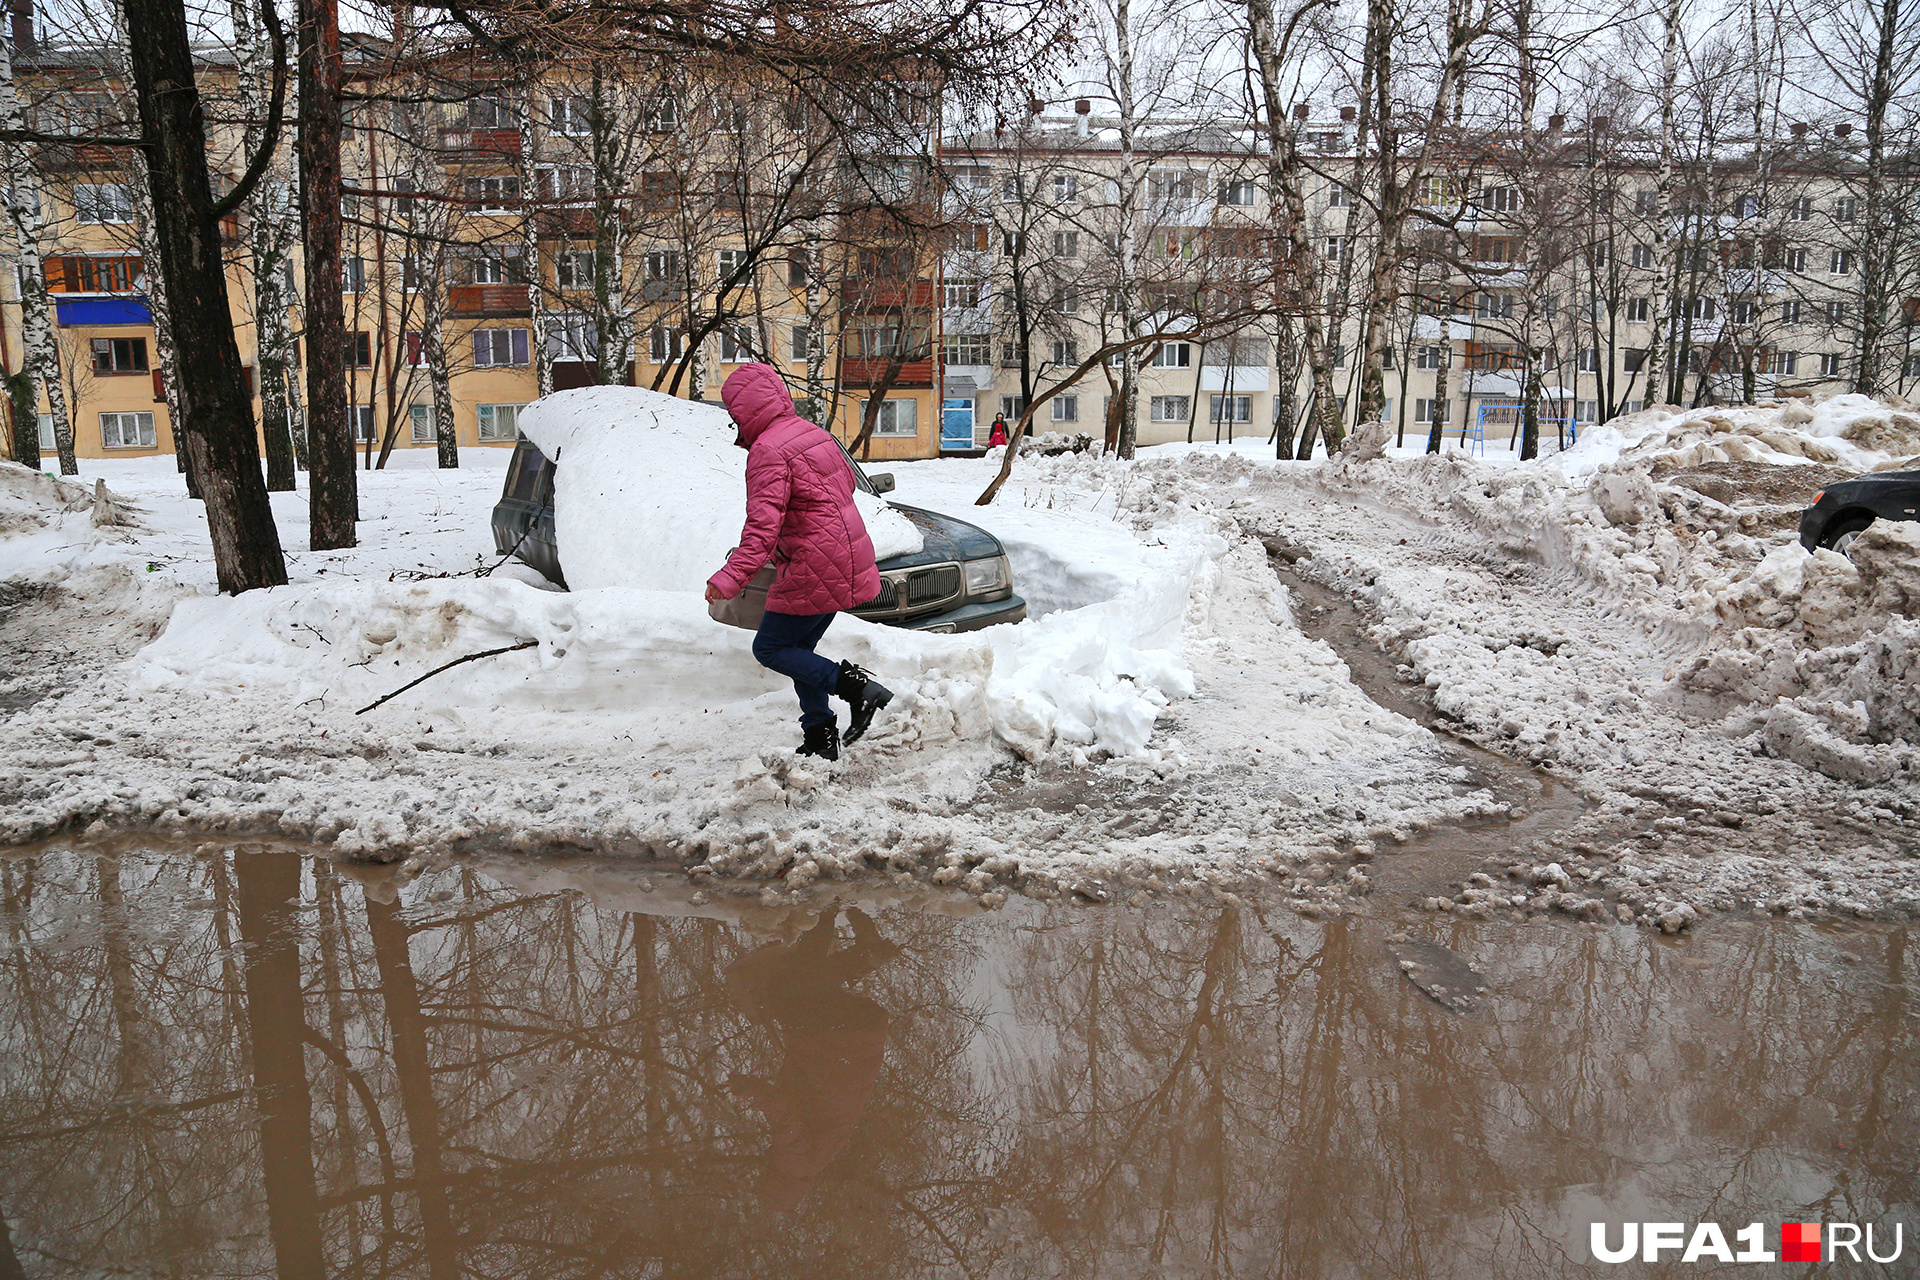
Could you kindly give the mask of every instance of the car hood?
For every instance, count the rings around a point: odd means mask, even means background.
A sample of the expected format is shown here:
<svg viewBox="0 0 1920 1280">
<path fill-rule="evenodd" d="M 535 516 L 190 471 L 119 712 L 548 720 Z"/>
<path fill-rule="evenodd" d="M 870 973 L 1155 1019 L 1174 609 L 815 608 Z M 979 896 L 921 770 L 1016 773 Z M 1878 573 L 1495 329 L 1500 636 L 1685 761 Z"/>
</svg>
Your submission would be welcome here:
<svg viewBox="0 0 1920 1280">
<path fill-rule="evenodd" d="M 996 537 L 975 525 L 937 512 L 901 504 L 890 504 L 901 514 L 910 520 L 922 534 L 924 544 L 921 552 L 890 557 L 877 562 L 881 570 L 908 568 L 927 564 L 983 558 L 1003 554 L 1003 548 Z"/>
</svg>

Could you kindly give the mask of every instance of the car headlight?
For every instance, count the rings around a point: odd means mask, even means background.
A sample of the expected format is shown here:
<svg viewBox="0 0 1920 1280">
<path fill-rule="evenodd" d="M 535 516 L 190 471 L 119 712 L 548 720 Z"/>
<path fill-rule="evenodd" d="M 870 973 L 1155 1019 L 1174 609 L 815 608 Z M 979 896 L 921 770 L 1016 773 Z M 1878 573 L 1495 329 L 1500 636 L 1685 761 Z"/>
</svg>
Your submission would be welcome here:
<svg viewBox="0 0 1920 1280">
<path fill-rule="evenodd" d="M 1011 581 L 1009 567 L 1005 555 L 967 561 L 964 564 L 967 594 L 981 594 L 1007 587 Z"/>
</svg>

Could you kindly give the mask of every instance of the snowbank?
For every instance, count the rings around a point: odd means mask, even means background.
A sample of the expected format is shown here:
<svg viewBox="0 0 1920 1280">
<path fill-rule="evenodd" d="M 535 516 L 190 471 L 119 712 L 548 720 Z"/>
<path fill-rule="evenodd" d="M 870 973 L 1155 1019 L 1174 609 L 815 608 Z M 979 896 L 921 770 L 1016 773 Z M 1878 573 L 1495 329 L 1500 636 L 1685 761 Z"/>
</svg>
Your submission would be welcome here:
<svg viewBox="0 0 1920 1280">
<path fill-rule="evenodd" d="M 1875 470 L 1920 453 L 1920 416 L 1863 395 L 1847 394 L 1816 401 L 1794 400 L 1686 411 L 1669 406 L 1652 408 L 1584 429 L 1576 445 L 1551 457 L 1551 463 L 1570 476 L 1585 476 L 1623 462 L 1684 467 L 1703 463 L 1756 461 L 1780 465 L 1821 463 L 1860 472 Z"/>
</svg>

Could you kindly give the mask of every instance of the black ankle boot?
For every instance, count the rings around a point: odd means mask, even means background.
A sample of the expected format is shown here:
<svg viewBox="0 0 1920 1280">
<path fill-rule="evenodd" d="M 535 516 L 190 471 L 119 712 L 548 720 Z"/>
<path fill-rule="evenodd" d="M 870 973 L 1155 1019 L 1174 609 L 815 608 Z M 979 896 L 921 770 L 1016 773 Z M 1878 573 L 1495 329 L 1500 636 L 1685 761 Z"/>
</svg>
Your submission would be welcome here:
<svg viewBox="0 0 1920 1280">
<path fill-rule="evenodd" d="M 844 741 L 848 746 L 857 742 L 866 732 L 876 712 L 889 704 L 894 694 L 875 680 L 870 673 L 853 664 L 844 661 L 840 663 L 836 695 L 848 702 L 850 709 L 849 725 Z"/>
<path fill-rule="evenodd" d="M 803 728 L 803 742 L 796 754 L 816 756 L 831 762 L 838 760 L 840 741 L 836 721 L 831 721 Z"/>
</svg>

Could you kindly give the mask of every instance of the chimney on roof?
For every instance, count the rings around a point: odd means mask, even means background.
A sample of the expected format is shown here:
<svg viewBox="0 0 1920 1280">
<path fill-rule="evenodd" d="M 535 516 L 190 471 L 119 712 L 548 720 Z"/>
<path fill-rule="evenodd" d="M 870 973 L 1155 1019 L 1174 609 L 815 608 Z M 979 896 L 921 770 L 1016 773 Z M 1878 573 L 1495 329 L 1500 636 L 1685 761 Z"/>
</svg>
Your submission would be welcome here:
<svg viewBox="0 0 1920 1280">
<path fill-rule="evenodd" d="M 1607 133 L 1610 129 L 1611 121 L 1610 116 L 1598 116 L 1590 119 L 1590 131 L 1595 134 Z"/>
<path fill-rule="evenodd" d="M 1795 140 L 1803 139 L 1808 131 L 1808 125 L 1804 123 L 1793 123 L 1790 129 L 1791 135 Z"/>
<path fill-rule="evenodd" d="M 9 0 L 11 44 L 15 53 L 31 53 L 35 47 L 33 0 Z"/>
<path fill-rule="evenodd" d="M 1028 106 L 1030 115 L 1037 117 L 1041 115 L 1046 105 L 1044 101 L 1038 97 L 1030 95 Z"/>
<path fill-rule="evenodd" d="M 1077 118 L 1076 132 L 1079 139 L 1084 140 L 1088 139 L 1090 135 L 1090 121 L 1091 101 L 1083 98 L 1075 101 L 1075 111 Z"/>
<path fill-rule="evenodd" d="M 1852 131 L 1852 127 L 1850 123 L 1840 123 L 1833 126 L 1833 136 L 1837 139 L 1845 139 L 1849 137 Z"/>
<path fill-rule="evenodd" d="M 1564 130 L 1566 123 L 1566 116 L 1562 114 L 1551 114 L 1548 118 L 1548 128 L 1551 133 L 1558 134 Z"/>
<path fill-rule="evenodd" d="M 1310 116 L 1310 107 L 1308 103 L 1303 102 L 1295 104 L 1293 111 L 1293 115 L 1296 120 L 1304 122 L 1308 120 Z"/>
<path fill-rule="evenodd" d="M 1357 108 L 1353 107 L 1342 107 L 1340 110 L 1340 117 L 1343 123 L 1351 123 L 1355 121 L 1357 117 Z"/>
</svg>

